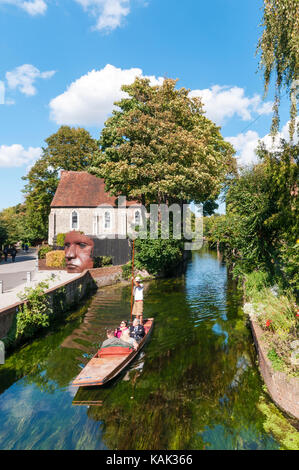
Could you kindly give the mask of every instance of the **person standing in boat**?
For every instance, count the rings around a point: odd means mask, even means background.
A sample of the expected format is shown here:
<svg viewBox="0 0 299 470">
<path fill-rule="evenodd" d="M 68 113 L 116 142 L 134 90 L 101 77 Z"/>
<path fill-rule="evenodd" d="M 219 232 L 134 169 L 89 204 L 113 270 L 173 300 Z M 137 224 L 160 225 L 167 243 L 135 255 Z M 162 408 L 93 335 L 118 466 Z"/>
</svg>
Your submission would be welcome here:
<svg viewBox="0 0 299 470">
<path fill-rule="evenodd" d="M 138 276 L 134 279 L 133 277 L 134 287 L 133 293 L 134 297 L 134 302 L 132 314 L 136 316 L 137 319 L 139 319 L 141 326 L 143 323 L 143 294 L 144 286 L 141 282 L 141 280 L 139 276 Z"/>
</svg>

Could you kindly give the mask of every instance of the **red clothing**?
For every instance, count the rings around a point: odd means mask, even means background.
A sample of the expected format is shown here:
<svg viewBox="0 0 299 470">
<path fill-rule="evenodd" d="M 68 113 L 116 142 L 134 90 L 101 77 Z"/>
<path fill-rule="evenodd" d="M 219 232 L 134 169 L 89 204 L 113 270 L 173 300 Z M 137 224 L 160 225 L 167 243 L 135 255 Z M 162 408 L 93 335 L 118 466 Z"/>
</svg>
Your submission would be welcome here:
<svg viewBox="0 0 299 470">
<path fill-rule="evenodd" d="M 122 333 L 122 331 L 124 331 L 128 329 L 127 327 L 121 330 L 116 330 L 115 335 L 117 338 L 120 338 Z"/>
</svg>

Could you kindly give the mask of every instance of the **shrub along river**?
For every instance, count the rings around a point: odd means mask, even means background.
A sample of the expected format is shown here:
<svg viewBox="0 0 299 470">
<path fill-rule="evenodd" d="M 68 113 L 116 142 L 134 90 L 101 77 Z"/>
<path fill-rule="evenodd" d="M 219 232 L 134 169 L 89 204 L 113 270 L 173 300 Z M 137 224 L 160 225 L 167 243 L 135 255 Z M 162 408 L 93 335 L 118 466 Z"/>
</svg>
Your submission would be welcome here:
<svg viewBox="0 0 299 470">
<path fill-rule="evenodd" d="M 155 317 L 154 330 L 150 341 L 131 366 L 120 378 L 102 389 L 79 389 L 69 384 L 94 353 L 105 335 L 105 328 L 117 326 L 122 319 L 128 319 L 130 308 L 130 286 L 117 285 L 99 289 L 90 301 L 87 313 L 83 316 L 76 312 L 71 313 L 64 325 L 25 346 L 8 357 L 4 366 L 0 366 L 0 449 L 189 449 L 277 449 L 282 447 L 292 426 L 282 416 L 264 392 L 256 364 L 256 357 L 251 334 L 241 309 L 242 296 L 228 275 L 226 266 L 217 257 L 216 253 L 204 249 L 193 254 L 185 276 L 181 278 L 152 281 L 145 285 L 145 315 Z M 279 417 L 279 427 L 273 422 Z M 280 436 L 275 433 L 279 428 Z"/>
</svg>

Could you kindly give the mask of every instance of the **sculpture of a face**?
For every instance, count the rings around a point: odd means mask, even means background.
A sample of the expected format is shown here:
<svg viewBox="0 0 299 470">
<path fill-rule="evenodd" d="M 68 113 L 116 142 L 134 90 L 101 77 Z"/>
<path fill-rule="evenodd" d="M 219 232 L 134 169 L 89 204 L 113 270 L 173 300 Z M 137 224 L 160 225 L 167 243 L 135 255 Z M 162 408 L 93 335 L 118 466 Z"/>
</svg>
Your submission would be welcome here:
<svg viewBox="0 0 299 470">
<path fill-rule="evenodd" d="M 92 254 L 94 246 L 93 240 L 77 231 L 72 231 L 67 233 L 65 237 L 65 252 L 66 264 L 67 272 L 72 273 L 79 273 L 85 270 L 93 267 L 93 263 Z"/>
</svg>

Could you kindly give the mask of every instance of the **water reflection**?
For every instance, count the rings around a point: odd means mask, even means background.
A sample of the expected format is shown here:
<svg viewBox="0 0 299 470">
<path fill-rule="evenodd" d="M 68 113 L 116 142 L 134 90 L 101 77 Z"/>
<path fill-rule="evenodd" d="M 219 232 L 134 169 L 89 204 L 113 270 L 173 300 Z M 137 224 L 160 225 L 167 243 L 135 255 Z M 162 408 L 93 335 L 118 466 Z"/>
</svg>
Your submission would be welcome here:
<svg viewBox="0 0 299 470">
<path fill-rule="evenodd" d="M 106 327 L 113 327 L 130 316 L 130 288 L 117 286 L 101 289 L 95 296 L 84 318 L 68 324 L 59 331 L 33 343 L 10 357 L 0 372 L 0 418 L 2 425 L 0 431 L 0 448 L 39 449 L 221 449 L 255 449 L 278 448 L 279 444 L 263 428 L 264 417 L 256 406 L 262 393 L 260 379 L 254 363 L 255 353 L 240 307 L 240 295 L 227 275 L 226 267 L 216 255 L 205 250 L 194 254 L 184 278 L 148 282 L 145 300 L 145 315 L 155 317 L 155 325 L 151 340 L 129 369 L 108 386 L 88 389 L 71 387 L 70 383 L 88 361 L 104 338 Z"/>
</svg>

